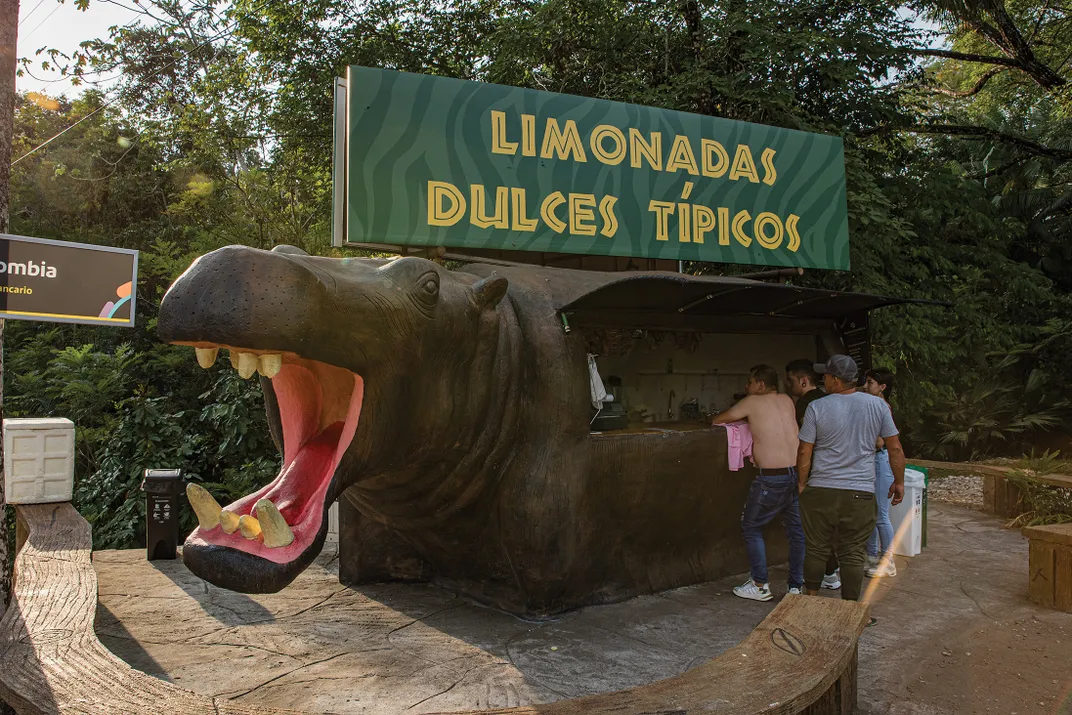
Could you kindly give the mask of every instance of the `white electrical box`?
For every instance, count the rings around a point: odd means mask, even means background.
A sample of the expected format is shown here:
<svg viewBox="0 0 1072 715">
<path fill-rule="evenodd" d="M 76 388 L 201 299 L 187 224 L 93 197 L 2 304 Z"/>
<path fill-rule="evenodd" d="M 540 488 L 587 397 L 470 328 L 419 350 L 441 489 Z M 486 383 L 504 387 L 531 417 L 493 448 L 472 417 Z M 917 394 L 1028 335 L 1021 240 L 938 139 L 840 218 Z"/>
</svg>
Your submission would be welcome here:
<svg viewBox="0 0 1072 715">
<path fill-rule="evenodd" d="M 46 418 L 24 419 L 3 419 L 4 471 L 6 502 L 13 504 L 29 504 L 71 501 L 73 494 L 75 445 L 75 428 L 73 422 L 65 418 Z"/>
</svg>

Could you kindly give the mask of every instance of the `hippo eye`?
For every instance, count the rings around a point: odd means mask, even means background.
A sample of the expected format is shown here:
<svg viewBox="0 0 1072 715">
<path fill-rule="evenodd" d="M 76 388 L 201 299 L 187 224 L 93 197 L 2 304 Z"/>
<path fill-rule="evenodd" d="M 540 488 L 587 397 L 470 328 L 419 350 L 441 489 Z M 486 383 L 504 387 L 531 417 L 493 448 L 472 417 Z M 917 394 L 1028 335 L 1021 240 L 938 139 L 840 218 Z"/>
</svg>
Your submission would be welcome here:
<svg viewBox="0 0 1072 715">
<path fill-rule="evenodd" d="M 439 289 L 439 283 L 438 276 L 434 273 L 429 273 L 422 277 L 419 282 L 419 288 L 424 297 L 433 298 L 437 297 Z"/>
</svg>

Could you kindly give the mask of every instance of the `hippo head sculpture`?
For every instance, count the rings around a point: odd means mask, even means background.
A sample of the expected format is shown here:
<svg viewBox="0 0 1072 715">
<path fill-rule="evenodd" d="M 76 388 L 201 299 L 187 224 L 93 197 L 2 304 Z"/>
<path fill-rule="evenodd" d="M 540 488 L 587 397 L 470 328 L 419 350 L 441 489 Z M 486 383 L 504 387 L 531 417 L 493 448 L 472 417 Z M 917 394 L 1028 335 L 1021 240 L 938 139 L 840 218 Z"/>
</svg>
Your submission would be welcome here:
<svg viewBox="0 0 1072 715">
<path fill-rule="evenodd" d="M 749 489 L 748 475 L 729 471 L 725 430 L 707 425 L 592 432 L 593 396 L 586 341 L 607 325 L 644 326 L 676 325 L 706 334 L 703 340 L 733 342 L 738 332 L 793 331 L 837 345 L 833 324 L 843 305 L 887 304 L 888 300 L 731 278 L 640 271 L 617 273 L 475 263 L 453 271 L 425 259 L 315 258 L 289 246 L 268 251 L 232 246 L 202 256 L 172 285 L 161 304 L 157 331 L 164 341 L 193 347 L 202 366 L 212 366 L 222 348 L 243 378 L 260 374 L 271 433 L 282 455 L 282 468 L 270 485 L 223 507 L 196 484 L 187 489 L 200 524 L 186 540 L 182 558 L 194 573 L 219 586 L 243 592 L 275 592 L 286 586 L 318 555 L 327 535 L 328 507 L 339 500 L 339 577 L 351 585 L 381 580 L 427 579 L 510 612 L 535 616 L 708 580 L 744 570 L 748 562 L 739 531 L 741 505 Z M 767 542 L 772 561 L 786 553 L 783 537 Z"/>
<path fill-rule="evenodd" d="M 492 275 L 485 278 L 447 271 L 432 261 L 411 257 L 389 260 L 316 258 L 290 246 L 269 251 L 231 245 L 200 257 L 172 284 L 161 304 L 157 335 L 166 342 L 194 347 L 202 367 L 212 366 L 222 348 L 244 379 L 258 373 L 265 393 L 270 430 L 284 458 L 278 476 L 267 486 L 222 508 L 205 491 L 193 486 L 188 493 L 201 523 L 184 544 L 183 559 L 192 571 L 219 586 L 248 593 L 276 592 L 292 581 L 320 552 L 327 532 L 328 509 L 339 494 L 364 476 L 380 478 L 379 487 L 390 492 L 393 476 L 444 458 L 440 444 L 461 458 L 477 437 L 463 416 L 485 402 L 480 388 L 459 365 L 480 370 L 497 347 L 499 320 L 495 309 L 509 287 L 506 279 Z M 413 429 L 415 415 L 423 422 L 423 429 Z"/>
</svg>

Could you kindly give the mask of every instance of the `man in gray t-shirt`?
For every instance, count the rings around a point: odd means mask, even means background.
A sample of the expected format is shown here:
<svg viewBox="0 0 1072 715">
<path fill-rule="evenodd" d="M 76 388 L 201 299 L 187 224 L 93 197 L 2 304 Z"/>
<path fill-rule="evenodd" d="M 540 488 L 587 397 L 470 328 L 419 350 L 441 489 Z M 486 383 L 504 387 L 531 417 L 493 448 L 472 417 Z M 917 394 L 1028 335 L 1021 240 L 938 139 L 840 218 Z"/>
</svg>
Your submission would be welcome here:
<svg viewBox="0 0 1072 715">
<path fill-rule="evenodd" d="M 864 573 L 866 541 L 874 528 L 877 508 L 875 500 L 875 456 L 878 437 L 885 439 L 895 480 L 887 496 L 895 505 L 903 499 L 905 457 L 890 410 L 882 399 L 856 391 L 858 367 L 848 355 L 835 355 L 824 365 L 816 365 L 816 371 L 823 375 L 827 396 L 808 405 L 800 431 L 797 467 L 800 491 L 800 509 L 805 532 L 806 548 L 804 567 L 805 586 L 809 592 L 818 592 L 837 532 L 837 555 L 841 566 L 842 599 L 859 600 Z"/>
</svg>

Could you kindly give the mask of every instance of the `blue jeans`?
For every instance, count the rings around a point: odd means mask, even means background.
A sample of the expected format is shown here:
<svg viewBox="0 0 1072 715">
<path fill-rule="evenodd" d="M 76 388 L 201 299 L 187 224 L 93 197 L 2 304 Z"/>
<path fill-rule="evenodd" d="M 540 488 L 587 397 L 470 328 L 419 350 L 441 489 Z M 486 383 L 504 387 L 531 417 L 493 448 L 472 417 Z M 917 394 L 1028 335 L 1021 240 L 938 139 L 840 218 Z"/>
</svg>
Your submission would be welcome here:
<svg viewBox="0 0 1072 715">
<path fill-rule="evenodd" d="M 890 463 L 888 451 L 882 450 L 875 456 L 876 470 L 875 497 L 877 506 L 877 515 L 876 526 L 868 542 L 867 548 L 869 556 L 876 557 L 880 556 L 879 545 L 881 540 L 881 554 L 891 551 L 894 538 L 894 532 L 889 515 L 890 501 L 888 497 L 889 490 L 895 480 Z"/>
<path fill-rule="evenodd" d="M 789 587 L 803 587 L 803 566 L 805 551 L 804 533 L 800 515 L 798 497 L 798 480 L 795 468 L 790 468 L 790 474 L 774 476 L 758 476 L 752 484 L 742 515 L 742 531 L 750 563 L 752 580 L 758 584 L 768 584 L 768 575 L 763 528 L 781 514 L 789 545 Z"/>
</svg>

